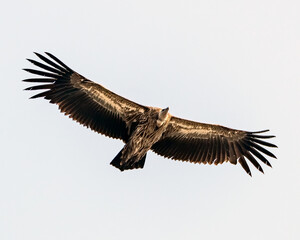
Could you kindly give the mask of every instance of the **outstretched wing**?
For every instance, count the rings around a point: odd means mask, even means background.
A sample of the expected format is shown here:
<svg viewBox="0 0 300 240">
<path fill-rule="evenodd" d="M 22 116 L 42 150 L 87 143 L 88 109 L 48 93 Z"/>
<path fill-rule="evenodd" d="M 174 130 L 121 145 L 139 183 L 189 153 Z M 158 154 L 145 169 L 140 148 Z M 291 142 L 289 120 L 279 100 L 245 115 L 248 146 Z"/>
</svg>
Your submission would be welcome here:
<svg viewBox="0 0 300 240">
<path fill-rule="evenodd" d="M 276 147 L 275 145 L 262 140 L 272 138 L 275 136 L 267 135 L 261 135 L 259 134 L 269 131 L 250 132 L 232 129 L 217 125 L 205 124 L 182 119 L 175 117 L 171 117 L 170 122 L 165 133 L 159 141 L 152 146 L 152 150 L 156 153 L 162 156 L 176 160 L 188 161 L 196 163 L 221 164 L 228 161 L 233 164 L 239 162 L 246 172 L 251 176 L 251 172 L 246 161 L 247 158 L 259 171 L 264 172 L 257 160 L 260 160 L 267 165 L 271 167 L 269 161 L 260 153 L 263 153 L 271 157 L 276 158 L 276 156 L 261 146 Z"/>
<path fill-rule="evenodd" d="M 26 82 L 39 83 L 39 85 L 27 88 L 24 90 L 42 90 L 44 91 L 30 98 L 34 98 L 43 97 L 53 103 L 57 104 L 60 110 L 71 118 L 97 132 L 105 135 L 109 137 L 121 139 L 127 141 L 132 118 L 138 114 L 144 112 L 147 108 L 122 97 L 110 91 L 102 86 L 87 79 L 74 71 L 50 53 L 46 53 L 47 57 L 37 53 L 36 54 L 44 63 L 29 59 L 28 60 L 43 70 L 25 69 L 23 70 L 42 77 L 22 80 Z"/>
</svg>

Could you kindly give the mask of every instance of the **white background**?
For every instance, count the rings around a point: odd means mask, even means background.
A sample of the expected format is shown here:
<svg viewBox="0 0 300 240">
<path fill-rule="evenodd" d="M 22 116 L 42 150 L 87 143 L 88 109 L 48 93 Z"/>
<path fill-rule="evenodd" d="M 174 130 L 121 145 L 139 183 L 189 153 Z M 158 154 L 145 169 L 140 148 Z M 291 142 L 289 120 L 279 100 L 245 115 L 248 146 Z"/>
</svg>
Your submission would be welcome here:
<svg viewBox="0 0 300 240">
<path fill-rule="evenodd" d="M 107 1 L 52 1 L 8 1 L 1 6 L 0 15 L 1 38 L 0 51 L 1 84 L 0 153 L 0 239 L 6 240 L 25 239 L 31 240 L 64 239 L 173 239 L 300 239 L 300 161 L 299 157 L 300 28 L 300 2 L 287 0 L 217 1 L 155 1 Z M 122 147 L 123 143 L 97 134 L 72 121 L 43 99 L 27 100 L 34 93 L 21 90 L 31 85 L 20 81 L 33 76 L 20 69 L 33 67 L 25 58 L 36 58 L 33 52 L 49 51 L 80 73 L 117 93 L 141 104 L 160 107 L 170 107 L 170 113 L 177 116 L 202 122 L 215 123 L 238 129 L 251 130 L 271 129 L 271 134 L 278 136 L 271 141 L 278 145 L 279 149 L 272 149 L 278 159 L 271 159 L 272 169 L 264 165 L 265 175 L 250 166 L 254 177 L 249 177 L 239 165 L 226 164 L 217 166 L 196 165 L 164 159 L 150 152 L 143 170 L 120 172 L 108 164 Z"/>
</svg>

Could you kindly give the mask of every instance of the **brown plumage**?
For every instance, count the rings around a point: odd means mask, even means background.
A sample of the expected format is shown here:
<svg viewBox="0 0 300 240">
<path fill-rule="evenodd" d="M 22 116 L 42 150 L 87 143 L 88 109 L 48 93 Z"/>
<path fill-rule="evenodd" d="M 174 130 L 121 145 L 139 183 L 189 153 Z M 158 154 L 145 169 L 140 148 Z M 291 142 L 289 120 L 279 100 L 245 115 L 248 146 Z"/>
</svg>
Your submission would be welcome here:
<svg viewBox="0 0 300 240">
<path fill-rule="evenodd" d="M 45 53 L 48 57 L 35 53 L 44 63 L 29 59 L 28 60 L 43 70 L 25 69 L 23 70 L 42 77 L 22 80 L 26 82 L 39 83 L 40 85 L 29 87 L 24 90 L 44 90 L 30 98 L 43 97 L 53 103 L 57 104 L 60 110 L 71 118 L 97 132 L 113 138 L 124 140 L 125 146 L 110 163 L 122 171 L 128 169 L 143 168 L 147 151 L 151 150 L 160 155 L 172 159 L 197 163 L 220 164 L 227 161 L 235 165 L 238 161 L 246 172 L 252 175 L 246 159 L 254 165 L 259 171 L 263 172 L 262 168 L 257 160 L 261 161 L 267 165 L 272 166 L 262 154 L 275 158 L 275 156 L 264 147 L 276 147 L 274 144 L 264 141 L 275 136 L 261 134 L 269 130 L 253 132 L 232 129 L 217 125 L 200 123 L 182 119 L 173 116 L 165 109 L 143 106 L 124 98 L 89 80 L 74 71 L 50 53 Z"/>
</svg>

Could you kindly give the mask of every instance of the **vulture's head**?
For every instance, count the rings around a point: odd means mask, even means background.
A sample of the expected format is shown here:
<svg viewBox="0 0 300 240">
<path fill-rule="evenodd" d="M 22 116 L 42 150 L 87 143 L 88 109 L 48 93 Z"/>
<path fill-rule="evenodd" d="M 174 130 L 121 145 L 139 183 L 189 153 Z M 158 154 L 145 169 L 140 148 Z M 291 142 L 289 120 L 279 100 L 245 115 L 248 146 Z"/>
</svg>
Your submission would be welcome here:
<svg viewBox="0 0 300 240">
<path fill-rule="evenodd" d="M 158 115 L 157 124 L 158 127 L 162 126 L 164 122 L 165 122 L 168 116 L 168 112 L 169 108 L 167 107 L 168 108 L 161 109 Z"/>
</svg>

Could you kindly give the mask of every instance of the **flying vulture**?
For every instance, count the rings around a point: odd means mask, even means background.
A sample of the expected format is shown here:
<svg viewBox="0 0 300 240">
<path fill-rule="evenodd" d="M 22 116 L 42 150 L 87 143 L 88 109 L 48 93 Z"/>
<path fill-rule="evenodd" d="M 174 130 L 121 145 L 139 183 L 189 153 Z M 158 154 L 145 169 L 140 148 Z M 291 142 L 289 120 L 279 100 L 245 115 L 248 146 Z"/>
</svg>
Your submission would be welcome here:
<svg viewBox="0 0 300 240">
<path fill-rule="evenodd" d="M 28 69 L 23 70 L 39 76 L 35 78 L 30 78 L 22 81 L 39 84 L 28 88 L 24 90 L 43 90 L 30 98 L 37 98 L 42 97 L 58 105 L 61 112 L 83 125 L 105 136 L 122 140 L 125 144 L 123 148 L 115 157 L 110 164 L 123 171 L 128 169 L 143 168 L 148 150 L 152 150 L 159 155 L 175 160 L 217 165 L 227 161 L 235 165 L 238 161 L 245 171 L 251 176 L 251 172 L 247 162 L 251 162 L 259 171 L 264 172 L 258 160 L 271 167 L 270 163 L 263 154 L 273 158 L 277 157 L 264 147 L 276 147 L 275 145 L 264 140 L 275 137 L 271 135 L 264 135 L 268 130 L 252 132 L 232 129 L 218 125 L 206 124 L 183 119 L 171 115 L 168 108 L 162 108 L 144 106 L 129 100 L 114 93 L 100 85 L 86 78 L 73 70 L 53 55 L 46 52 L 46 56 L 36 53 L 41 62 L 29 59 L 30 62 L 40 68 L 40 70 Z"/>
</svg>

